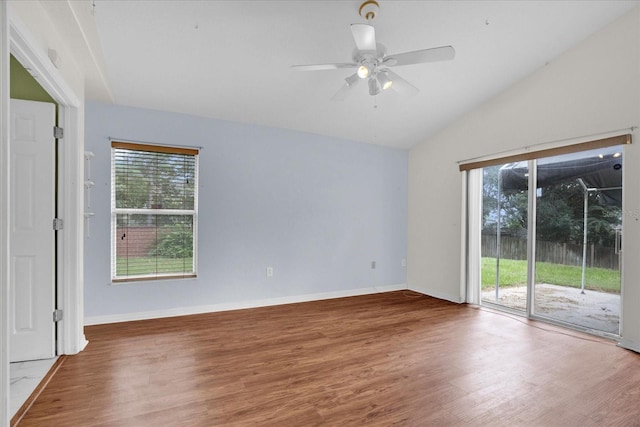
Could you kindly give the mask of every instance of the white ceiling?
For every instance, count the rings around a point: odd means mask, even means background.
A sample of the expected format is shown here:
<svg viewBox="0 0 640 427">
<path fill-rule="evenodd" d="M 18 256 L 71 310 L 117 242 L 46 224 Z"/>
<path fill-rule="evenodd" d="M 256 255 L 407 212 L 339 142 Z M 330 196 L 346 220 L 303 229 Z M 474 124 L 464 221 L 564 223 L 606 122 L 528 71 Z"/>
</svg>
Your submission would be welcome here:
<svg viewBox="0 0 640 427">
<path fill-rule="evenodd" d="M 380 1 L 381 8 L 374 22 L 378 42 L 386 46 L 389 54 L 447 45 L 455 46 L 457 56 L 453 61 L 396 67 L 395 71 L 421 90 L 415 97 L 405 97 L 389 90 L 375 97 L 369 96 L 365 85 L 359 85 L 347 100 L 339 102 L 329 100 L 353 70 L 298 72 L 290 70 L 290 65 L 350 61 L 354 45 L 349 24 L 364 21 L 357 13 L 361 1 L 265 1 L 126 1 L 96 0 L 94 13 L 101 45 L 108 90 L 87 87 L 87 98 L 105 101 L 104 93 L 111 93 L 116 104 L 176 112 L 296 130 L 400 148 L 409 148 L 426 139 L 478 105 L 534 71 L 640 3 L 636 1 Z"/>
</svg>

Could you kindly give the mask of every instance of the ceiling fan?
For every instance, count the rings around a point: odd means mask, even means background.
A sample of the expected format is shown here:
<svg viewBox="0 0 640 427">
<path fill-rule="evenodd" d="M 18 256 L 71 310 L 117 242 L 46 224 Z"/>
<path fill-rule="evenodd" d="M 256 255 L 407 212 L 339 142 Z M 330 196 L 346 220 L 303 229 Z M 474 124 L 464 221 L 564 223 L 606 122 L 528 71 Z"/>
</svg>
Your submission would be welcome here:
<svg viewBox="0 0 640 427">
<path fill-rule="evenodd" d="M 451 46 L 445 46 L 387 55 L 385 46 L 376 42 L 374 27 L 370 24 L 379 8 L 379 3 L 375 0 L 368 0 L 360 5 L 359 14 L 367 20 L 368 24 L 351 24 L 350 28 L 356 45 L 352 55 L 353 62 L 304 65 L 294 65 L 290 68 L 299 71 L 311 71 L 354 68 L 355 72 L 345 79 L 345 83 L 331 100 L 343 100 L 360 81 L 367 79 L 369 94 L 373 96 L 392 87 L 398 91 L 407 94 L 416 94 L 420 90 L 392 71 L 390 67 L 401 66 L 454 59 L 456 50 Z"/>
</svg>

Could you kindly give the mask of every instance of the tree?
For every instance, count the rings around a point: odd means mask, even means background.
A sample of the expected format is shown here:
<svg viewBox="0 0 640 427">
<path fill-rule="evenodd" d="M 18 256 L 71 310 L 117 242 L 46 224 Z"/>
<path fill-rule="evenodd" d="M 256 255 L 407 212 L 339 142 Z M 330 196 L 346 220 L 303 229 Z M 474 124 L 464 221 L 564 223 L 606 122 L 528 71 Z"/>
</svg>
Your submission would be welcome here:
<svg viewBox="0 0 640 427">
<path fill-rule="evenodd" d="M 498 175 L 501 165 L 483 168 L 483 233 L 488 234 L 495 234 L 497 229 L 498 211 L 498 196 L 500 196 L 500 212 L 501 232 L 505 234 L 514 235 L 526 235 L 528 217 L 527 216 L 527 191 L 504 191 L 504 189 L 498 187 Z"/>
<path fill-rule="evenodd" d="M 116 208 L 127 209 L 167 209 L 190 210 L 194 209 L 195 197 L 195 157 L 179 154 L 151 152 L 125 149 L 116 149 L 114 156 L 114 171 L 116 199 Z M 126 225 L 146 225 L 154 221 L 151 215 L 118 215 L 118 225 Z"/>
<path fill-rule="evenodd" d="M 578 180 L 556 184 L 537 189 L 536 233 L 539 240 L 567 243 L 583 244 L 584 191 Z M 483 234 L 495 234 L 497 230 L 498 208 L 498 193 L 500 197 L 500 212 L 501 234 L 526 237 L 528 216 L 528 192 L 523 190 L 510 190 L 498 189 L 498 175 L 501 165 L 483 168 Z M 615 241 L 616 228 L 621 224 L 621 211 L 619 207 L 604 205 L 597 191 L 589 191 L 588 196 L 588 243 L 604 246 L 612 246 Z"/>
</svg>

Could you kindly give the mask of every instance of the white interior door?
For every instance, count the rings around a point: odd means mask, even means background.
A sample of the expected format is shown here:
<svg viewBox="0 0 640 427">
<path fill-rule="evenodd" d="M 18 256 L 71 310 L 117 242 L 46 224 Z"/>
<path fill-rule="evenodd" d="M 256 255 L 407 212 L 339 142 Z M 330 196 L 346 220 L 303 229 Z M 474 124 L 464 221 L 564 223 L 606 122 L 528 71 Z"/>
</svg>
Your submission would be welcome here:
<svg viewBox="0 0 640 427">
<path fill-rule="evenodd" d="M 18 100 L 11 99 L 10 108 L 11 122 L 10 161 L 10 302 L 10 361 L 18 361 L 50 358 L 55 355 L 55 333 L 53 320 L 55 275 L 54 262 L 54 233 L 52 225 L 55 210 L 55 141 L 53 135 L 53 128 L 55 121 L 55 105 L 50 103 Z"/>
</svg>

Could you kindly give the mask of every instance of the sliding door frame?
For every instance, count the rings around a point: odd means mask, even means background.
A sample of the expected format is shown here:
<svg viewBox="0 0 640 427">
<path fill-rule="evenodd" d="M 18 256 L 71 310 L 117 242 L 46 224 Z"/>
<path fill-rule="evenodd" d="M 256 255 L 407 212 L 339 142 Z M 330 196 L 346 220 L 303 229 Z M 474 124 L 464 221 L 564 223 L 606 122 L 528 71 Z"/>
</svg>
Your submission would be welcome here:
<svg viewBox="0 0 640 427">
<path fill-rule="evenodd" d="M 528 228 L 527 237 L 527 284 L 526 307 L 526 316 L 531 319 L 535 314 L 535 310 L 534 306 L 535 302 L 534 294 L 535 278 L 536 249 L 537 199 L 536 195 L 537 181 L 537 159 L 528 160 L 528 169 L 529 173 L 528 180 L 528 211 L 527 216 L 528 220 L 527 224 Z"/>
<path fill-rule="evenodd" d="M 459 165 L 460 170 L 463 174 L 463 190 L 466 194 L 464 206 L 466 219 L 463 226 L 463 234 L 466 238 L 465 247 L 465 274 L 460 276 L 466 281 L 466 302 L 474 304 L 484 305 L 521 315 L 521 311 L 497 304 L 482 301 L 480 288 L 481 284 L 481 265 L 475 258 L 481 258 L 480 247 L 475 225 L 478 210 L 473 207 L 478 198 L 470 193 L 478 190 L 477 186 L 469 182 L 475 170 L 481 170 L 485 167 L 527 160 L 529 172 L 528 180 L 527 247 L 527 287 L 525 316 L 529 319 L 538 320 L 589 333 L 606 338 L 617 340 L 621 339 L 622 327 L 622 307 L 623 283 L 621 274 L 620 310 L 621 308 L 619 334 L 614 334 L 585 327 L 544 316 L 537 315 L 535 308 L 536 247 L 537 201 L 536 193 L 537 185 L 537 159 L 565 154 L 574 153 L 621 145 L 624 154 L 624 146 L 632 143 L 631 134 L 622 134 L 596 140 L 513 155 L 492 158 L 485 160 L 464 162 Z M 624 214 L 622 220 L 622 228 L 624 231 Z"/>
</svg>

